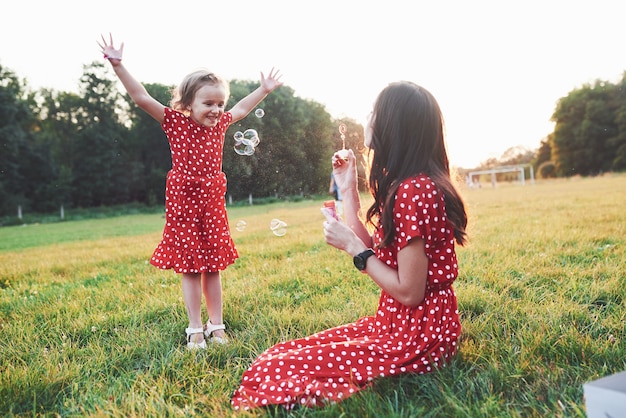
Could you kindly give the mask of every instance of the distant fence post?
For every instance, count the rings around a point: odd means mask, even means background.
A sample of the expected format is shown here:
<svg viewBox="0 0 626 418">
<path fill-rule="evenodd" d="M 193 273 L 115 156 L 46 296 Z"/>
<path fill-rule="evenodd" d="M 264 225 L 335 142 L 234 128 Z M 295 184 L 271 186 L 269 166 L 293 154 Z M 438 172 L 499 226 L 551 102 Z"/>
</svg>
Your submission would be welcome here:
<svg viewBox="0 0 626 418">
<path fill-rule="evenodd" d="M 60 209 L 60 219 L 63 220 L 64 220 L 64 208 L 63 204 L 61 204 Z"/>
<path fill-rule="evenodd" d="M 22 206 L 20 205 L 18 205 L 17 211 L 18 219 L 22 219 Z"/>
<path fill-rule="evenodd" d="M 249 205 L 253 205 L 253 198 L 251 192 L 249 195 L 248 201 L 249 199 Z"/>
</svg>

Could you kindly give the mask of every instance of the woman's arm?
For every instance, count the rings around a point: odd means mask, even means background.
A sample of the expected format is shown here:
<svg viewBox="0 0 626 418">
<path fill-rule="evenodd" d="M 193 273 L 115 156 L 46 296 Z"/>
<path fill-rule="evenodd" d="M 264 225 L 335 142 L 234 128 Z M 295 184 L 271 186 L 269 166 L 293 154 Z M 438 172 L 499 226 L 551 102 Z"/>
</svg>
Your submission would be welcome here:
<svg viewBox="0 0 626 418">
<path fill-rule="evenodd" d="M 398 269 L 396 270 L 390 267 L 380 260 L 372 256 L 367 261 L 365 272 L 384 290 L 395 299 L 404 305 L 411 307 L 417 306 L 421 303 L 425 296 L 428 271 L 428 259 L 425 252 L 423 239 L 414 238 L 404 247 L 398 252 Z"/>
<path fill-rule="evenodd" d="M 375 283 L 402 304 L 413 307 L 422 302 L 425 294 L 428 269 L 428 259 L 425 252 L 424 240 L 415 237 L 397 253 L 398 269 L 392 268 L 374 256 L 368 258 L 364 272 L 368 274 Z M 366 245 L 351 228 L 339 221 L 327 220 L 324 224 L 324 234 L 327 243 L 347 253 L 353 257 L 369 248 L 371 244 Z"/>
<path fill-rule="evenodd" d="M 424 240 L 417 238 L 413 238 L 398 252 L 397 257 L 398 268 L 396 270 L 374 256 L 368 258 L 364 272 L 368 274 L 377 285 L 401 303 L 407 306 L 416 306 L 421 303 L 425 295 L 429 261 L 426 255 Z M 357 184 L 356 159 L 351 149 L 348 153 L 347 161 L 336 154 L 332 158 L 334 179 L 343 197 L 344 217 L 344 223 L 333 220 L 327 220 L 324 224 L 324 231 L 326 242 L 331 245 L 346 252 L 352 257 L 372 247 L 372 239 L 359 216 L 361 207 Z"/>
<path fill-rule="evenodd" d="M 347 160 L 336 153 L 332 158 L 333 174 L 334 180 L 342 197 L 344 223 L 349 226 L 359 239 L 369 248 L 372 244 L 371 235 L 365 226 L 361 218 L 361 206 L 360 195 L 358 189 L 358 176 L 356 166 L 356 159 L 352 150 L 348 150 Z"/>
</svg>

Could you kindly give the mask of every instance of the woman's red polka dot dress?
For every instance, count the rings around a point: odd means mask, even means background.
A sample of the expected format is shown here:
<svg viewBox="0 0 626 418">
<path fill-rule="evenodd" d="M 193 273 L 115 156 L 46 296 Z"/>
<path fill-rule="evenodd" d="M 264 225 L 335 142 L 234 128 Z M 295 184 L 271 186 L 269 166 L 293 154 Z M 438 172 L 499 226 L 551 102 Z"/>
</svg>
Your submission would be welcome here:
<svg viewBox="0 0 626 418">
<path fill-rule="evenodd" d="M 304 338 L 277 344 L 260 355 L 243 375 L 241 385 L 234 393 L 231 402 L 235 409 L 246 409 L 273 404 L 281 405 L 288 409 L 301 405 L 311 407 L 337 402 L 368 386 L 375 378 L 410 373 L 423 374 L 443 365 L 457 352 L 457 343 L 461 330 L 458 314 L 456 296 L 451 286 L 458 273 L 453 232 L 446 218 L 443 196 L 428 177 L 423 175 L 405 180 L 398 190 L 394 207 L 396 232 L 394 245 L 376 251 L 376 257 L 397 269 L 397 253 L 413 238 L 423 239 L 429 262 L 426 296 L 419 306 L 412 308 L 402 305 L 384 291 L 381 292 L 376 316 L 364 317 L 353 323 L 336 327 Z M 378 232 L 374 234 L 374 243 L 380 242 L 382 235 Z"/>
<path fill-rule="evenodd" d="M 213 127 L 206 127 L 195 122 L 190 118 L 181 113 L 166 107 L 164 121 L 162 127 L 169 141 L 172 159 L 172 168 L 168 173 L 166 183 L 166 221 L 162 238 L 150 261 L 155 266 L 162 269 L 173 269 L 178 273 L 216 272 L 224 269 L 238 258 L 238 254 L 231 236 L 225 207 L 226 177 L 222 170 L 222 154 L 225 133 L 232 120 L 231 112 L 225 112 L 217 125 Z"/>
</svg>

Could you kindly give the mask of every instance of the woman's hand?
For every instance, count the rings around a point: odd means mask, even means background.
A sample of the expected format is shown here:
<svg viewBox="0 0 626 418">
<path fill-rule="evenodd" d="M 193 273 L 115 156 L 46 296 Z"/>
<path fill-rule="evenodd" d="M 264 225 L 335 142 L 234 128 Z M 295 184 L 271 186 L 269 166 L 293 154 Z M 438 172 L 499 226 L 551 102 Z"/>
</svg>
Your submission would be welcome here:
<svg viewBox="0 0 626 418">
<path fill-rule="evenodd" d="M 340 250 L 342 250 L 353 256 L 363 251 L 368 248 L 359 238 L 350 227 L 343 222 L 328 218 L 324 223 L 324 234 L 326 243 Z"/>
<path fill-rule="evenodd" d="M 109 39 L 108 43 L 102 34 L 101 36 L 102 40 L 102 44 L 99 42 L 97 42 L 100 47 L 105 59 L 108 59 L 113 66 L 120 63 L 122 59 L 124 43 L 121 43 L 119 49 L 115 49 L 113 39 L 111 34 L 109 34 L 110 39 Z"/>
<path fill-rule="evenodd" d="M 333 174 L 338 188 L 341 194 L 344 195 L 348 193 L 348 191 L 357 189 L 357 178 L 358 178 L 356 166 L 356 158 L 352 150 L 350 148 L 347 153 L 343 150 L 337 151 L 332 158 Z"/>
</svg>

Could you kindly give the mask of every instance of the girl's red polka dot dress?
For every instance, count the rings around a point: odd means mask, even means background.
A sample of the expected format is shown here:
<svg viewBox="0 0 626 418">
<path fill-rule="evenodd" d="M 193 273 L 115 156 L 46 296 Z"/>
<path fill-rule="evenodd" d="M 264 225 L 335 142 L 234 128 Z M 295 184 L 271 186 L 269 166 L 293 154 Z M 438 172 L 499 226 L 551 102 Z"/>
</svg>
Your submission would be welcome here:
<svg viewBox="0 0 626 418">
<path fill-rule="evenodd" d="M 150 261 L 155 266 L 162 269 L 173 269 L 178 273 L 216 272 L 224 269 L 239 257 L 231 236 L 225 207 L 226 177 L 222 170 L 222 156 L 225 133 L 232 120 L 231 112 L 225 112 L 217 125 L 213 127 L 206 127 L 195 122 L 190 118 L 181 113 L 166 107 L 164 121 L 162 127 L 169 141 L 172 159 L 172 168 L 168 173 L 166 183 L 166 221 L 162 238 Z"/>
<path fill-rule="evenodd" d="M 419 306 L 412 308 L 402 305 L 385 292 L 381 292 L 376 315 L 362 318 L 353 323 L 336 327 L 304 338 L 277 344 L 260 355 L 243 375 L 241 385 L 234 393 L 231 402 L 235 409 L 245 409 L 274 404 L 290 409 L 297 405 L 312 407 L 340 401 L 369 385 L 375 378 L 410 373 L 423 374 L 443 365 L 457 352 L 457 343 L 461 330 L 458 316 L 456 296 L 451 286 L 458 273 L 453 232 L 446 220 L 443 196 L 428 177 L 421 176 L 405 180 L 398 189 L 394 210 L 396 231 L 394 245 L 376 250 L 376 257 L 397 269 L 397 254 L 413 237 L 423 239 L 429 262 L 426 296 Z M 382 234 L 374 233 L 374 243 L 380 242 Z"/>
</svg>

